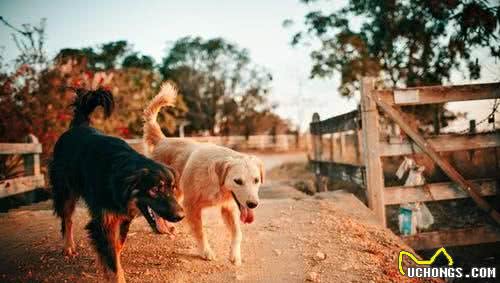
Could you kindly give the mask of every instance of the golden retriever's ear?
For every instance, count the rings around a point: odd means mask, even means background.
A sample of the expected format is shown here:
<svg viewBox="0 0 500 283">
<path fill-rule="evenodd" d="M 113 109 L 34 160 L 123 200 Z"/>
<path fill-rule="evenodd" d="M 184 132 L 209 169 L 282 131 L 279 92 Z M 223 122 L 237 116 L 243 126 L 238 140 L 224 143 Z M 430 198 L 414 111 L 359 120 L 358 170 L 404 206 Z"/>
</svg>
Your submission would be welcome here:
<svg viewBox="0 0 500 283">
<path fill-rule="evenodd" d="M 208 173 L 210 178 L 212 182 L 217 183 L 221 186 L 223 186 L 228 172 L 231 165 L 229 160 L 216 160 L 211 163 L 208 169 L 209 171 Z"/>
<path fill-rule="evenodd" d="M 255 162 L 258 167 L 259 167 L 260 173 L 261 184 L 263 184 L 265 179 L 265 170 L 264 165 L 261 159 L 253 155 L 250 156 L 250 157 L 253 162 Z"/>
</svg>

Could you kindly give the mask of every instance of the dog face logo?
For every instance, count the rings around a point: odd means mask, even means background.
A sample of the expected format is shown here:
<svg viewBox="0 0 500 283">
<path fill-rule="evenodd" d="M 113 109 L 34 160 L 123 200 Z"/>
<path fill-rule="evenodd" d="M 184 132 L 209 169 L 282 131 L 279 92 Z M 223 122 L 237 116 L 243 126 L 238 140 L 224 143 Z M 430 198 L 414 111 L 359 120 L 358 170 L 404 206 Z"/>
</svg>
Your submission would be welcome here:
<svg viewBox="0 0 500 283">
<path fill-rule="evenodd" d="M 171 170 L 163 168 L 155 170 L 141 170 L 132 176 L 131 179 L 135 180 L 136 184 L 134 188 L 134 196 L 137 200 L 137 205 L 146 219 L 153 229 L 158 230 L 158 226 L 163 224 L 160 217 L 170 222 L 177 222 L 183 219 L 184 215 L 184 211 L 174 197 L 175 175 Z"/>
</svg>

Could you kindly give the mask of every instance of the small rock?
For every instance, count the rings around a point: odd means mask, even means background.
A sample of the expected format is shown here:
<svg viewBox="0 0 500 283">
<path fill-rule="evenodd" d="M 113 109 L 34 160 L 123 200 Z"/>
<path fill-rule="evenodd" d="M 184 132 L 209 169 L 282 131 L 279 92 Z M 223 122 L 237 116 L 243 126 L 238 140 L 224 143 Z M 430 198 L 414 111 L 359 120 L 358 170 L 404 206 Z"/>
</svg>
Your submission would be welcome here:
<svg viewBox="0 0 500 283">
<path fill-rule="evenodd" d="M 320 252 L 318 251 L 315 256 L 315 258 L 317 261 L 321 261 L 326 259 L 326 254 L 322 252 Z"/>
<path fill-rule="evenodd" d="M 343 270 L 344 271 L 349 269 L 349 265 L 346 263 L 341 266 L 341 270 Z"/>
<path fill-rule="evenodd" d="M 243 281 L 245 279 L 245 275 L 239 274 L 235 276 L 235 279 L 238 281 Z"/>
<path fill-rule="evenodd" d="M 274 249 L 273 252 L 278 256 L 280 256 L 282 254 L 281 250 L 277 249 Z"/>
<path fill-rule="evenodd" d="M 315 272 L 309 272 L 307 276 L 306 280 L 312 282 L 319 282 L 319 274 Z"/>
</svg>

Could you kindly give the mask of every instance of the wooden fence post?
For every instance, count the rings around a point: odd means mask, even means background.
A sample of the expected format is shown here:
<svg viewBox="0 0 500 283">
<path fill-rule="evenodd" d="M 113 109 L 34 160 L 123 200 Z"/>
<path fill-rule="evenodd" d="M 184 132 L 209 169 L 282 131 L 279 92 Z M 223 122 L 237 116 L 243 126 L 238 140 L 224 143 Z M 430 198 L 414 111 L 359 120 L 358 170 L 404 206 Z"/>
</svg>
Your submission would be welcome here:
<svg viewBox="0 0 500 283">
<path fill-rule="evenodd" d="M 24 176 L 36 176 L 40 175 L 40 155 L 37 153 L 30 153 L 28 154 L 23 154 L 23 156 Z M 31 134 L 26 137 L 26 142 L 30 143 L 39 144 L 38 138 Z"/>
<path fill-rule="evenodd" d="M 375 79 L 371 77 L 363 77 L 361 87 L 361 107 L 363 142 L 363 147 L 364 161 L 366 169 L 366 181 L 368 205 L 374 212 L 377 218 L 384 227 L 386 226 L 386 220 L 384 198 L 384 184 L 382 164 L 379 153 L 379 114 L 376 105 Z"/>
<path fill-rule="evenodd" d="M 335 141 L 334 134 L 335 133 L 330 134 L 330 161 L 333 162 L 334 162 L 335 158 L 334 151 L 334 145 Z"/>
<path fill-rule="evenodd" d="M 320 161 L 322 157 L 322 137 L 320 129 L 316 129 L 316 132 L 312 134 L 313 151 L 315 163 L 315 169 L 314 167 L 315 172 L 316 186 L 316 191 L 319 192 L 321 191 L 322 184 L 321 180 Z M 312 117 L 312 123 L 319 122 L 320 122 L 320 118 L 319 114 L 315 112 Z"/>
</svg>

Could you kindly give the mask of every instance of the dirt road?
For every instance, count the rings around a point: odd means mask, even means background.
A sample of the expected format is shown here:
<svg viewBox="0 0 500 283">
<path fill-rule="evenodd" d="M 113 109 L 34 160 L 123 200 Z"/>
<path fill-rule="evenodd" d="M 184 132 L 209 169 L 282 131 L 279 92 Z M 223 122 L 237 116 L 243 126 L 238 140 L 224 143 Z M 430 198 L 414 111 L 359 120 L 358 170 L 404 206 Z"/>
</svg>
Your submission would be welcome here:
<svg viewBox="0 0 500 283">
<path fill-rule="evenodd" d="M 256 223 L 243 227 L 244 239 L 242 247 L 243 265 L 235 268 L 228 260 L 229 238 L 217 212 L 212 209 L 205 214 L 207 233 L 217 255 L 217 260 L 211 262 L 205 261 L 194 255 L 194 243 L 185 226 L 180 224 L 176 239 L 172 240 L 165 236 L 153 234 L 142 217 L 133 223 L 127 244 L 123 253 L 123 264 L 129 282 L 303 282 L 310 276 L 317 275 L 316 281 L 322 282 L 401 282 L 402 278 L 398 275 L 396 261 L 401 243 L 395 236 L 366 222 L 365 213 L 358 211 L 347 212 L 345 197 L 331 200 L 302 199 L 264 200 L 256 215 Z M 49 210 L 24 210 L 0 217 L 2 248 L 0 252 L 0 281 L 9 282 L 99 282 L 100 278 L 95 272 L 94 255 L 84 234 L 83 227 L 88 218 L 84 208 L 77 208 L 76 235 L 79 254 L 76 258 L 64 258 L 61 254 L 62 242 L 59 235 L 58 223 Z M 360 213 L 356 217 L 352 212 Z"/>
<path fill-rule="evenodd" d="M 397 271 L 397 255 L 403 244 L 392 233 L 375 225 L 370 212 L 349 193 L 329 193 L 320 199 L 307 197 L 288 187 L 271 187 L 265 190 L 277 190 L 282 198 L 264 199 L 256 210 L 256 221 L 250 225 L 244 225 L 242 249 L 243 264 L 237 268 L 228 261 L 229 245 L 229 236 L 216 209 L 211 209 L 204 212 L 205 228 L 212 247 L 217 256 L 216 261 L 205 261 L 194 255 L 194 242 L 185 223 L 178 224 L 176 239 L 171 239 L 167 236 L 153 234 L 143 217 L 133 222 L 122 257 L 122 261 L 128 282 L 303 282 L 307 280 L 318 282 L 403 282 Z M 75 258 L 65 258 L 61 253 L 63 243 L 59 233 L 59 223 L 53 215 L 47 202 L 0 215 L 0 282 L 102 282 L 100 275 L 96 274 L 95 257 L 87 239 L 83 228 L 88 219 L 85 207 L 78 206 L 75 217 L 75 236 L 79 255 Z"/>
</svg>

